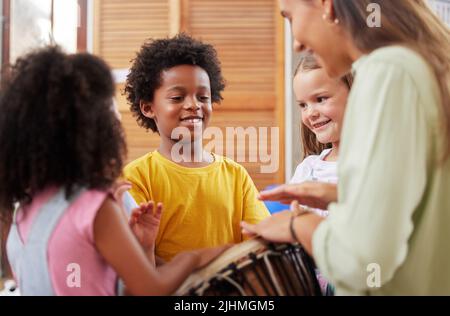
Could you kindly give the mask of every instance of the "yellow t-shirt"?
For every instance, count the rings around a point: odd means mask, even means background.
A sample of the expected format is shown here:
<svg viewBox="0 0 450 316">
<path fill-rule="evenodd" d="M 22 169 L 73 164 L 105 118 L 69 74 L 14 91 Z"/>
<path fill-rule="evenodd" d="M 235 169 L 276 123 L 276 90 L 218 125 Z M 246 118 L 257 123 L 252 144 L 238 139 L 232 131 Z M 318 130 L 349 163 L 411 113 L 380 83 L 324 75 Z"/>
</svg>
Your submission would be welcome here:
<svg viewBox="0 0 450 316">
<path fill-rule="evenodd" d="M 157 150 L 143 156 L 130 163 L 125 167 L 124 172 L 126 179 L 132 183 L 131 194 L 138 204 L 152 200 L 156 202 L 162 202 L 164 206 L 159 230 L 156 242 L 156 255 L 167 261 L 181 251 L 241 242 L 244 238 L 241 232 L 240 221 L 244 220 L 250 223 L 256 223 L 268 216 L 269 212 L 261 201 L 257 201 L 257 190 L 248 173 L 242 166 L 225 157 L 214 155 L 215 161 L 206 167 L 196 168 L 189 168 L 178 165 L 161 155 Z"/>
</svg>

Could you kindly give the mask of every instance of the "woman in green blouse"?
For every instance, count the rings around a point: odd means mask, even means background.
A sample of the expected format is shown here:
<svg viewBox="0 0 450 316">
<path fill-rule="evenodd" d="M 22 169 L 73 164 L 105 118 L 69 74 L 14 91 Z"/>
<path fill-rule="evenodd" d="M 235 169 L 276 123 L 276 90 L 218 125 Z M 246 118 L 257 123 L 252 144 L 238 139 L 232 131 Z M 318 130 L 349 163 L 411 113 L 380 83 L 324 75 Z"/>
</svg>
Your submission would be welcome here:
<svg viewBox="0 0 450 316">
<path fill-rule="evenodd" d="M 286 202 L 294 200 L 312 207 L 327 207 L 331 214 L 326 220 L 307 212 L 281 212 L 256 225 L 242 224 L 243 230 L 248 233 L 261 235 L 267 239 L 282 242 L 300 242 L 313 257 L 324 276 L 336 286 L 337 294 L 368 295 L 450 295 L 450 30 L 429 9 L 425 0 L 280 0 L 282 15 L 290 21 L 297 48 L 314 52 L 330 76 L 340 77 L 352 69 L 357 76 L 348 103 L 341 140 L 338 189 L 329 184 L 307 183 L 300 185 L 285 185 L 271 191 L 261 193 L 261 199 L 273 199 Z"/>
</svg>

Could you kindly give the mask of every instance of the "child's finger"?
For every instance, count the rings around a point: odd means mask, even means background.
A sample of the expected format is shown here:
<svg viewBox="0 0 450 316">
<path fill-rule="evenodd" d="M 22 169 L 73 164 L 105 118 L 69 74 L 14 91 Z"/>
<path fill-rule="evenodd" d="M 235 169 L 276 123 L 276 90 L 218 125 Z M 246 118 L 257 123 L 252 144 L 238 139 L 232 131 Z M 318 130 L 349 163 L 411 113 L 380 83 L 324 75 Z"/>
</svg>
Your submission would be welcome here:
<svg viewBox="0 0 450 316">
<path fill-rule="evenodd" d="M 141 214 L 151 213 L 153 208 L 153 202 L 148 202 L 146 203 L 141 203 L 140 207 L 139 207 L 141 211 Z"/>
<path fill-rule="evenodd" d="M 157 206 L 156 211 L 154 217 L 155 215 L 155 218 L 159 220 L 161 217 L 162 212 L 163 208 L 163 204 L 162 203 L 158 203 Z"/>
<path fill-rule="evenodd" d="M 155 206 L 153 201 L 150 201 L 147 205 L 146 212 L 150 214 L 153 214 L 153 209 L 154 211 Z"/>
<path fill-rule="evenodd" d="M 136 223 L 136 216 L 132 216 L 134 215 L 130 216 L 129 220 L 129 224 L 132 229 Z"/>
<path fill-rule="evenodd" d="M 162 203 L 158 203 L 154 212 L 150 214 L 152 216 L 149 216 L 146 218 L 148 223 L 150 223 L 154 225 L 158 225 L 160 221 L 163 207 L 163 205 Z"/>
<path fill-rule="evenodd" d="M 141 203 L 138 207 L 137 209 L 136 207 L 136 212 L 134 212 L 140 215 L 138 216 L 142 216 L 142 215 L 149 212 L 149 210 L 150 204 L 148 203 Z"/>
<path fill-rule="evenodd" d="M 140 208 L 138 207 L 131 210 L 131 212 L 130 217 L 137 216 L 135 215 L 139 214 Z"/>
<path fill-rule="evenodd" d="M 136 218 L 140 217 L 141 216 L 143 212 L 142 209 L 138 208 L 133 212 L 132 212 L 131 216 L 135 217 Z"/>
</svg>

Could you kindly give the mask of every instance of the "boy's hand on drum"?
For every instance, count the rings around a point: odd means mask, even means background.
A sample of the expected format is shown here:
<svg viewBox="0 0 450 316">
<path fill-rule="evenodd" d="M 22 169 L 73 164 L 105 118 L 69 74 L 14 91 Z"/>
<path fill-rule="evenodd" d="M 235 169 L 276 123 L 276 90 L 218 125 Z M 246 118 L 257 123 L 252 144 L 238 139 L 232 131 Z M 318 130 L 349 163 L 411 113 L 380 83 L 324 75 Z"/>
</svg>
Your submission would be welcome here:
<svg viewBox="0 0 450 316">
<path fill-rule="evenodd" d="M 337 201 L 337 188 L 336 184 L 317 182 L 305 182 L 300 184 L 288 184 L 282 185 L 270 190 L 261 192 L 259 195 L 259 199 L 265 201 L 265 200 L 278 201 L 285 204 L 289 204 L 295 200 L 304 205 L 314 208 L 326 209 L 330 203 Z"/>
<path fill-rule="evenodd" d="M 245 222 L 241 222 L 242 232 L 247 235 L 254 236 L 260 236 L 267 240 L 275 242 L 283 243 L 284 242 L 291 243 L 293 242 L 289 226 L 291 217 L 293 216 L 292 211 L 285 211 L 276 213 L 269 217 L 268 217 L 257 224 L 250 224 Z"/>
<path fill-rule="evenodd" d="M 139 207 L 132 210 L 130 215 L 129 224 L 134 234 L 142 246 L 146 250 L 150 250 L 154 247 L 157 235 L 159 228 L 162 211 L 162 203 L 158 203 L 155 208 L 155 203 L 151 201 L 147 203 L 142 203 Z"/>
</svg>

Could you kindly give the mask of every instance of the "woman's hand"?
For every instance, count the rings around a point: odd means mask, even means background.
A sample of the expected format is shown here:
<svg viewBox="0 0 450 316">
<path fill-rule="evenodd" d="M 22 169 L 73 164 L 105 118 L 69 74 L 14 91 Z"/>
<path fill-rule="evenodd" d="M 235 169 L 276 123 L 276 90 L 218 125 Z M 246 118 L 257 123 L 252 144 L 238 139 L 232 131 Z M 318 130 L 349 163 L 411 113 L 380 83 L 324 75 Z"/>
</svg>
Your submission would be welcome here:
<svg viewBox="0 0 450 316">
<path fill-rule="evenodd" d="M 153 251 L 154 249 L 155 243 L 159 228 L 162 211 L 162 203 L 158 203 L 155 211 L 155 205 L 153 201 L 147 203 L 143 203 L 137 208 L 133 209 L 130 216 L 129 223 L 131 229 L 141 245 L 146 251 Z"/>
<path fill-rule="evenodd" d="M 293 220 L 293 229 L 297 239 L 303 246 L 308 253 L 312 256 L 312 237 L 317 227 L 325 219 L 315 214 L 309 212 L 304 215 L 298 204 L 299 203 L 295 201 L 291 203 L 291 210 L 276 213 L 255 225 L 244 222 L 241 222 L 242 231 L 246 234 L 256 236 L 260 236 L 269 241 L 281 243 L 291 243 L 295 242 L 290 226 L 292 217 L 295 216 Z M 303 215 L 298 216 L 299 212 Z"/>
<path fill-rule="evenodd" d="M 295 200 L 299 203 L 313 208 L 326 209 L 330 203 L 337 201 L 337 186 L 334 184 L 318 182 L 306 182 L 299 184 L 287 184 L 279 186 L 271 190 L 260 192 L 259 199 L 264 201 L 267 200 L 278 201 L 285 204 L 289 204 Z"/>
<path fill-rule="evenodd" d="M 270 241 L 284 243 L 290 243 L 294 242 L 290 232 L 290 228 L 289 228 L 291 217 L 294 216 L 293 212 L 298 212 L 298 203 L 294 201 L 291 205 L 291 210 L 288 210 L 276 213 L 271 216 L 266 218 L 257 224 L 250 224 L 245 222 L 241 222 L 242 232 L 247 235 L 252 236 L 260 236 L 265 239 Z"/>
</svg>

